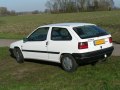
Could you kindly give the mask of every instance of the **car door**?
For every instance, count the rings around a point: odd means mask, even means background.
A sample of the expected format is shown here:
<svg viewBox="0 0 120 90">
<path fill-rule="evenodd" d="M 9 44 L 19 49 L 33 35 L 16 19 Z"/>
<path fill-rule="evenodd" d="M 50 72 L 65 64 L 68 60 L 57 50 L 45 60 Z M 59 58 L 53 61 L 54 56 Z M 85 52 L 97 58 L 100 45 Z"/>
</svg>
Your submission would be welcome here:
<svg viewBox="0 0 120 90">
<path fill-rule="evenodd" d="M 23 43 L 25 44 L 22 45 L 22 50 L 24 58 L 34 59 L 38 59 L 47 60 L 48 58 L 48 53 L 46 53 L 47 51 L 47 44 L 46 46 L 47 40 L 47 36 L 49 28 L 50 27 L 43 27 L 39 28 L 33 32 L 29 37 L 28 35 L 27 41 Z"/>
</svg>

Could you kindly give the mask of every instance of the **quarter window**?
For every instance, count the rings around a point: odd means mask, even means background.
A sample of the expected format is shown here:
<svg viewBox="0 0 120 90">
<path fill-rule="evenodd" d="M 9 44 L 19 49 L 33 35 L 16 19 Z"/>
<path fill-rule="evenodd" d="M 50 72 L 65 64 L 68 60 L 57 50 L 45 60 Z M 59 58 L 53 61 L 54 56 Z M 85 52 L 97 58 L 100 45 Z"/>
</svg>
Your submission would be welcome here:
<svg viewBox="0 0 120 90">
<path fill-rule="evenodd" d="M 70 34 L 66 28 L 64 28 L 54 27 L 53 29 L 52 27 L 51 40 L 56 40 L 54 41 L 59 40 L 61 41 L 62 39 L 62 41 L 67 40 L 71 40 L 72 38 Z"/>
<path fill-rule="evenodd" d="M 48 34 L 49 27 L 42 27 L 44 28 L 39 28 L 28 37 L 28 41 L 45 41 L 47 37 L 47 32 Z"/>
</svg>

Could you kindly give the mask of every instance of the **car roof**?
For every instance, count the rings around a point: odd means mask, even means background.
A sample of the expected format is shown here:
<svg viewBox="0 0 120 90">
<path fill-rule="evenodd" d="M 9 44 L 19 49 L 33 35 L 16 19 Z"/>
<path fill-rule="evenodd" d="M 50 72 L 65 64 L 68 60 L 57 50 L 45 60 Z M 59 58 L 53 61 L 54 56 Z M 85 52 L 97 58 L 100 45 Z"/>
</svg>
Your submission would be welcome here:
<svg viewBox="0 0 120 90">
<path fill-rule="evenodd" d="M 42 26 L 40 27 L 74 27 L 81 26 L 90 25 L 94 25 L 96 24 L 86 23 L 59 23 L 55 24 L 51 24 Z"/>
</svg>

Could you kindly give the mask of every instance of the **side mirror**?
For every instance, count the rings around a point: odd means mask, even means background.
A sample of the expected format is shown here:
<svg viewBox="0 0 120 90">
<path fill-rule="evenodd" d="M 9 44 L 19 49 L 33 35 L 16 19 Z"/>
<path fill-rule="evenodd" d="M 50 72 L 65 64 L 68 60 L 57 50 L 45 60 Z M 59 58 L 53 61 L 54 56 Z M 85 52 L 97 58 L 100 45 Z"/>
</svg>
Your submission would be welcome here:
<svg viewBox="0 0 120 90">
<path fill-rule="evenodd" d="M 24 43 L 28 41 L 28 38 L 23 38 L 23 41 Z"/>
</svg>

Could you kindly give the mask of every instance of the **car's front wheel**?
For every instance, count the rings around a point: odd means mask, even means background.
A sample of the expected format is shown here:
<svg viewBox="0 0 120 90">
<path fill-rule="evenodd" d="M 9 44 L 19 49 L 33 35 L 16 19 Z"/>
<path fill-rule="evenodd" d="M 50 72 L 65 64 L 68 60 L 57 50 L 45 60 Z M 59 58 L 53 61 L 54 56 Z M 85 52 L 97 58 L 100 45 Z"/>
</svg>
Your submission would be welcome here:
<svg viewBox="0 0 120 90">
<path fill-rule="evenodd" d="M 62 66 L 65 71 L 69 72 L 73 72 L 77 69 L 78 65 L 76 62 L 76 61 L 73 56 L 69 54 L 66 54 L 62 56 L 61 61 Z"/>
<path fill-rule="evenodd" d="M 14 50 L 14 54 L 17 62 L 20 63 L 24 63 L 24 60 L 23 55 L 20 49 L 19 48 L 15 48 Z"/>
</svg>

